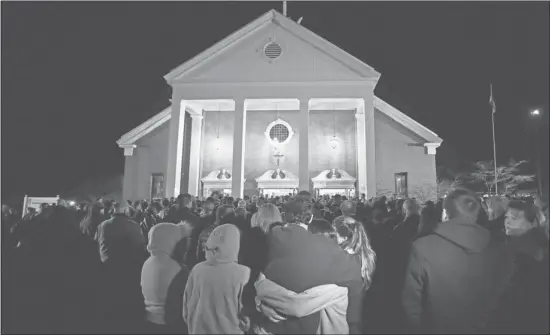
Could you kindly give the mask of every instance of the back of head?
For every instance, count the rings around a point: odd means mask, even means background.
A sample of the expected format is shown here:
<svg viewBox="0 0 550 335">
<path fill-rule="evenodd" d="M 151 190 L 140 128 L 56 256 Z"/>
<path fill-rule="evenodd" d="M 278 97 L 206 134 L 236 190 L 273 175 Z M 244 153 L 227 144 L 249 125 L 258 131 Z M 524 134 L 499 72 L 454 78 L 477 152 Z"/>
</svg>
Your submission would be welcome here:
<svg viewBox="0 0 550 335">
<path fill-rule="evenodd" d="M 241 207 L 238 207 L 234 210 L 236 218 L 237 217 L 245 217 L 247 216 L 247 212 L 245 208 Z"/>
<path fill-rule="evenodd" d="M 206 260 L 210 262 L 224 263 L 233 262 L 237 262 L 240 245 L 240 231 L 235 225 L 229 224 L 224 224 L 215 228 L 210 235 L 206 243 Z"/>
<path fill-rule="evenodd" d="M 308 225 L 311 221 L 313 217 L 311 210 L 309 207 L 309 203 L 302 200 L 298 198 L 286 202 L 284 206 L 285 218 L 284 218 L 287 223 L 304 224 Z"/>
<path fill-rule="evenodd" d="M 246 208 L 247 203 L 246 202 L 245 200 L 240 200 L 238 203 L 238 207 L 241 208 Z"/>
<path fill-rule="evenodd" d="M 187 194 L 180 194 L 178 197 L 178 202 L 183 206 L 188 208 L 192 207 L 192 197 L 191 195 L 186 193 Z"/>
<path fill-rule="evenodd" d="M 207 199 L 203 204 L 203 206 L 204 210 L 208 213 L 213 213 L 213 212 L 215 208 L 215 204 L 213 200 L 211 200 Z"/>
<path fill-rule="evenodd" d="M 149 242 L 147 248 L 150 253 L 154 256 L 165 255 L 172 257 L 176 246 L 184 236 L 184 227 L 182 226 L 171 223 L 159 223 L 151 228 L 149 232 Z"/>
<path fill-rule="evenodd" d="M 216 220 L 219 222 L 221 222 L 225 220 L 228 216 L 235 215 L 235 211 L 233 206 L 231 205 L 226 205 L 228 204 L 219 206 L 216 212 Z"/>
<path fill-rule="evenodd" d="M 314 219 L 308 226 L 308 231 L 312 233 L 313 234 L 317 234 L 324 235 L 330 239 L 336 242 L 338 242 L 337 235 L 336 231 L 331 223 L 325 220 L 318 220 Z"/>
<path fill-rule="evenodd" d="M 481 207 L 480 198 L 472 191 L 464 188 L 458 188 L 451 191 L 444 200 L 443 207 L 447 217 L 450 220 L 459 217 L 470 223 L 476 223 Z"/>
<path fill-rule="evenodd" d="M 356 213 L 356 205 L 353 201 L 347 200 L 345 202 L 344 200 L 340 206 L 340 210 L 341 210 L 343 215 L 348 216 L 354 216 Z"/>
<path fill-rule="evenodd" d="M 118 203 L 113 203 L 112 206 L 112 210 L 113 214 L 125 214 L 127 211 L 127 207 L 122 205 Z"/>
<path fill-rule="evenodd" d="M 305 190 L 301 190 L 297 195 L 297 199 L 298 198 L 304 201 L 310 201 L 312 197 L 310 192 Z"/>
<path fill-rule="evenodd" d="M 414 199 L 408 199 L 404 201 L 403 205 L 403 209 L 405 217 L 410 217 L 408 216 L 414 215 L 419 213 L 419 206 L 416 200 Z"/>
<path fill-rule="evenodd" d="M 270 203 L 267 203 L 258 208 L 255 219 L 255 224 L 261 228 L 265 232 L 269 231 L 269 228 L 273 223 L 282 221 L 282 217 L 278 207 Z"/>
</svg>

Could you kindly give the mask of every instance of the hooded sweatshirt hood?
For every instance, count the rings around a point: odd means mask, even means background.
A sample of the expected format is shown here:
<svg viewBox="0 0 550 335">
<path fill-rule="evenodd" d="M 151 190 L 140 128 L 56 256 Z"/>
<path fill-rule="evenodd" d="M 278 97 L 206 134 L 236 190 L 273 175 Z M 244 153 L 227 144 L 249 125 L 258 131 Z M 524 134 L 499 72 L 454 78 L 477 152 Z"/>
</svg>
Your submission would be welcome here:
<svg viewBox="0 0 550 335">
<path fill-rule="evenodd" d="M 439 224 L 435 231 L 436 234 L 457 245 L 469 253 L 480 253 L 487 248 L 491 240 L 491 235 L 489 231 L 483 227 L 475 223 L 468 223 L 467 220 L 458 217 Z"/>
<path fill-rule="evenodd" d="M 184 235 L 184 230 L 182 226 L 171 223 L 159 223 L 151 228 L 149 235 L 149 243 L 147 247 L 151 255 L 143 265 L 141 275 L 141 282 L 142 292 L 144 299 L 146 315 L 146 319 L 150 322 L 157 324 L 165 324 L 165 311 L 164 307 L 169 287 L 176 275 L 180 272 L 181 268 L 180 264 L 173 258 L 175 253 L 176 245 L 180 242 Z"/>
<path fill-rule="evenodd" d="M 240 231 L 234 224 L 224 224 L 215 228 L 210 235 L 206 243 L 206 261 L 209 263 L 223 263 L 238 262 L 238 255 L 240 247 Z"/>
<path fill-rule="evenodd" d="M 151 228 L 149 232 L 149 242 L 147 248 L 152 256 L 158 256 L 165 255 L 172 257 L 176 246 L 180 240 L 184 237 L 185 230 L 183 225 L 178 225 L 171 223 L 159 223 Z"/>
</svg>

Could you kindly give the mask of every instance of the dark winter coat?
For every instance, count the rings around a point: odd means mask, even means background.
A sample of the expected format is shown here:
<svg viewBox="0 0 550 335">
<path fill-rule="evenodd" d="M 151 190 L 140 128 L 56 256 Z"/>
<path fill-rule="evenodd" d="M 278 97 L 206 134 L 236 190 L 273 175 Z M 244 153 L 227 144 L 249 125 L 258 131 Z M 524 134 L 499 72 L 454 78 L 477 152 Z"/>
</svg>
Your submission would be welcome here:
<svg viewBox="0 0 550 335">
<path fill-rule="evenodd" d="M 505 294 L 499 304 L 499 309 L 494 321 L 495 333 L 549 334 L 549 273 L 548 240 L 543 234 L 535 229 L 531 231 L 519 237 L 510 237 L 508 246 L 512 255 L 514 266 L 514 272 L 511 278 Z"/>
<path fill-rule="evenodd" d="M 495 307 L 509 277 L 510 271 L 503 245 L 494 239 L 488 230 L 474 223 L 467 223 L 458 218 L 439 224 L 433 234 L 419 239 L 413 243 L 407 269 L 402 297 L 402 301 L 408 327 L 414 332 L 435 333 L 475 333 L 483 331 L 489 314 Z"/>
<path fill-rule="evenodd" d="M 362 334 L 362 317 L 363 283 L 360 271 L 360 266 L 352 255 L 350 255 L 324 236 L 311 234 L 303 227 L 293 224 L 282 227 L 276 227 L 271 230 L 267 238 L 268 244 L 268 259 L 265 274 L 266 278 L 289 290 L 299 293 L 314 287 L 327 284 L 334 284 L 348 288 L 348 302 L 347 319 L 351 334 Z M 275 334 L 316 334 L 320 320 L 320 313 L 315 313 L 301 318 L 293 318 L 274 324 L 267 324 L 266 329 Z"/>
</svg>

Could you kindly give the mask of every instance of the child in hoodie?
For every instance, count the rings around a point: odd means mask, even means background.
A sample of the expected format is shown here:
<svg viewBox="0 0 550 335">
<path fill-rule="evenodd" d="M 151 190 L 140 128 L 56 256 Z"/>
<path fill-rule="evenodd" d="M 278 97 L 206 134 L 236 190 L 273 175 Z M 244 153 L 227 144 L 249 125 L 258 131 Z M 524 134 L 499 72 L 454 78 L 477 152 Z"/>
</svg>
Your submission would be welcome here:
<svg viewBox="0 0 550 335">
<path fill-rule="evenodd" d="M 206 261 L 199 263 L 193 268 L 189 277 L 183 298 L 183 319 L 188 325 L 189 334 L 244 334 L 248 323 L 242 315 L 242 292 L 250 277 L 250 269 L 237 263 L 240 244 L 240 233 L 237 227 L 231 224 L 225 224 L 217 227 L 212 231 L 206 243 Z"/>
<path fill-rule="evenodd" d="M 147 333 L 172 333 L 177 330 L 173 324 L 168 324 L 166 315 L 170 313 L 165 308 L 168 293 L 170 288 L 171 294 L 175 294 L 174 282 L 175 277 L 179 281 L 185 281 L 188 275 L 187 269 L 182 267 L 174 258 L 176 247 L 182 240 L 185 236 L 185 231 L 183 226 L 170 223 L 159 223 L 151 228 L 149 232 L 149 241 L 147 246 L 150 256 L 143 265 L 141 275 L 141 285 L 145 303 L 147 327 Z M 180 289 L 182 295 L 184 289 Z M 184 329 L 179 329 L 180 333 Z"/>
</svg>

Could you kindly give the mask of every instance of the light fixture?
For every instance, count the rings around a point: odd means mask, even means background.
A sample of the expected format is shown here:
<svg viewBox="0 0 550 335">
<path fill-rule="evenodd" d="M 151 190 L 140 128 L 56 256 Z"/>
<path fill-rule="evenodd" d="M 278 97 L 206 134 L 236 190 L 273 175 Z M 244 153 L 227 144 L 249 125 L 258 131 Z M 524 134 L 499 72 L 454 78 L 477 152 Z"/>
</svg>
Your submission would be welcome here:
<svg viewBox="0 0 550 335">
<path fill-rule="evenodd" d="M 331 140 L 330 141 L 332 149 L 336 149 L 338 142 L 336 136 L 336 117 L 335 108 L 333 104 L 333 111 L 332 109 L 334 119 L 333 122 L 333 136 Z"/>
<path fill-rule="evenodd" d="M 215 145 L 216 151 L 219 151 L 220 147 L 220 138 L 219 133 L 220 115 L 220 106 L 218 103 L 218 112 L 217 129 L 217 136 L 214 143 Z"/>
<path fill-rule="evenodd" d="M 536 116 L 540 115 L 540 110 L 538 109 L 536 109 L 532 111 L 531 114 L 531 115 Z"/>
</svg>

